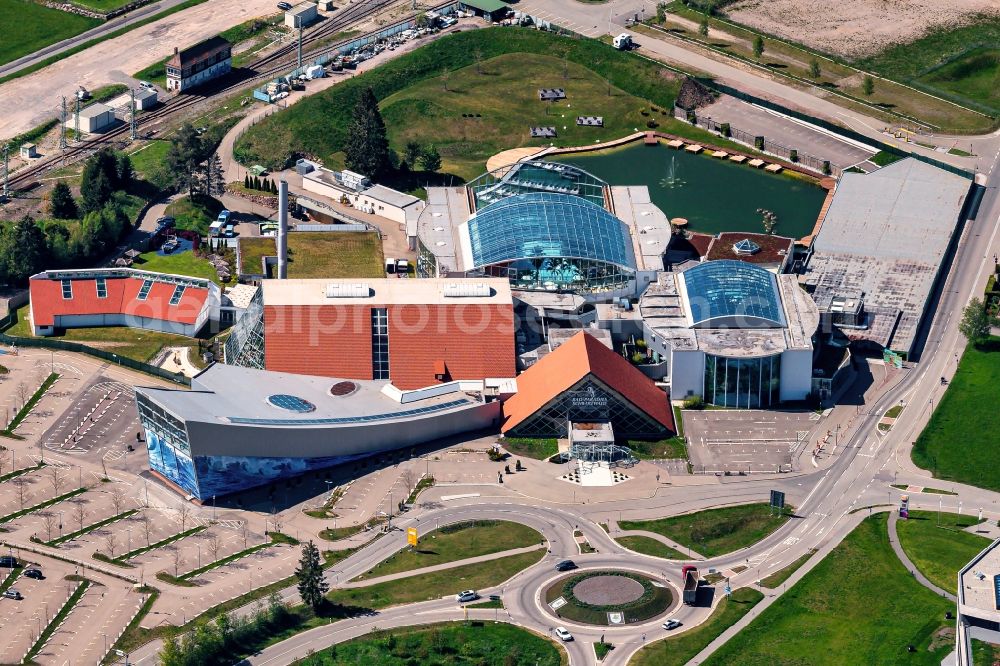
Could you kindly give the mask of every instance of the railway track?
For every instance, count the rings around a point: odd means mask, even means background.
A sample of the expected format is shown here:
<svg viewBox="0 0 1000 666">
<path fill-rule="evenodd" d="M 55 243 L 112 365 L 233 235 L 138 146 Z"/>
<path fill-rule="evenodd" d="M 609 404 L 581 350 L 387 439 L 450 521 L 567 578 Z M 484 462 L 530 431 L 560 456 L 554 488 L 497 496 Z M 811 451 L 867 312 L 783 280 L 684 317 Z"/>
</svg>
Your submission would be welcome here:
<svg viewBox="0 0 1000 666">
<path fill-rule="evenodd" d="M 211 98 L 223 96 L 245 89 L 250 83 L 271 78 L 289 70 L 292 63 L 287 60 L 297 53 L 299 41 L 295 40 L 249 63 L 237 72 L 248 71 L 249 75 L 230 74 L 228 78 L 239 77 L 205 95 L 181 95 L 168 99 L 158 108 L 139 117 L 137 123 L 139 134 L 164 120 Z M 311 30 L 302 32 L 303 62 L 315 59 L 348 43 L 411 20 L 415 14 L 409 14 L 400 20 L 370 32 L 307 51 L 306 46 L 330 37 L 371 15 L 393 4 L 399 0 L 363 0 L 344 9 Z M 125 124 L 95 138 L 79 142 L 48 159 L 10 175 L 9 186 L 13 193 L 33 188 L 43 173 L 83 159 L 106 146 L 129 142 L 130 126 Z M 453 4 L 448 2 L 432 8 L 437 9 Z"/>
</svg>

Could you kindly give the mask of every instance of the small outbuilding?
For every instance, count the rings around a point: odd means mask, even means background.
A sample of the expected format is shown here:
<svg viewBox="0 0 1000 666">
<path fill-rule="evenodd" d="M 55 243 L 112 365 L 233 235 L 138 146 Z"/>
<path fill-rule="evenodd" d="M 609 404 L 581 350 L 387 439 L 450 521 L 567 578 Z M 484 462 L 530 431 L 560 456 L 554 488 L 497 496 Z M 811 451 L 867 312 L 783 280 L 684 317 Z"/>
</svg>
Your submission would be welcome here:
<svg viewBox="0 0 1000 666">
<path fill-rule="evenodd" d="M 510 9 L 508 5 L 500 0 L 462 0 L 460 4 L 460 8 L 470 12 L 477 16 L 481 16 L 490 21 L 497 21 L 503 19 Z"/>
<path fill-rule="evenodd" d="M 90 133 L 94 133 L 102 131 L 112 125 L 115 121 L 115 114 L 112 108 L 101 103 L 95 103 L 79 111 L 79 128 L 81 132 Z M 70 116 L 67 120 L 67 127 L 73 128 L 75 125 L 75 116 Z"/>
<path fill-rule="evenodd" d="M 140 89 L 135 92 L 135 99 L 136 109 L 142 111 L 147 110 L 155 106 L 158 102 L 158 95 L 156 90 L 146 89 Z"/>
<path fill-rule="evenodd" d="M 295 29 L 302 27 L 306 27 L 317 21 L 319 17 L 316 3 L 309 1 L 298 4 L 286 11 L 284 23 L 287 27 Z"/>
<path fill-rule="evenodd" d="M 36 144 L 32 143 L 25 143 L 20 146 L 20 156 L 24 159 L 28 159 L 37 158 L 38 154 L 36 148 Z"/>
</svg>

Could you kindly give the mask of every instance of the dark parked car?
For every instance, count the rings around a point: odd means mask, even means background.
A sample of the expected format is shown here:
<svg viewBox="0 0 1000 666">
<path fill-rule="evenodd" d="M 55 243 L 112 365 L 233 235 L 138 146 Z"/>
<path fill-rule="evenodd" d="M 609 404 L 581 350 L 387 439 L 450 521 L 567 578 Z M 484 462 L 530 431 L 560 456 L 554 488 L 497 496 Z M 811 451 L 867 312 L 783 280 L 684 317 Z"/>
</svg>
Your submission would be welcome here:
<svg viewBox="0 0 1000 666">
<path fill-rule="evenodd" d="M 28 578 L 39 580 L 44 579 L 44 576 L 41 570 L 36 568 L 34 568 L 25 570 L 23 575 Z"/>
<path fill-rule="evenodd" d="M 569 560 L 565 560 L 556 564 L 555 567 L 556 571 L 567 571 L 572 570 L 577 568 L 577 565 L 573 561 Z"/>
<path fill-rule="evenodd" d="M 9 568 L 13 568 L 18 566 L 18 562 L 16 558 L 12 556 L 0 556 L 0 567 Z"/>
<path fill-rule="evenodd" d="M 280 2 L 276 4 L 278 8 L 284 11 L 288 11 L 293 7 L 287 2 Z"/>
</svg>

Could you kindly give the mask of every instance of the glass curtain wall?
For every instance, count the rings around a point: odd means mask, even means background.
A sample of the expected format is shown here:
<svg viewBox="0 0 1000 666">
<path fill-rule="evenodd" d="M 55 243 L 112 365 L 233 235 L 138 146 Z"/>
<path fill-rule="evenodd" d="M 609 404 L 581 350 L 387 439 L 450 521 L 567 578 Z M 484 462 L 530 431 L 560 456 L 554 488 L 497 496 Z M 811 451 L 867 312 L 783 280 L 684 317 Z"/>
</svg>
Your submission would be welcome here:
<svg viewBox="0 0 1000 666">
<path fill-rule="evenodd" d="M 735 408 L 748 409 L 770 407 L 779 403 L 780 374 L 780 355 L 752 358 L 728 358 L 706 354 L 705 367 L 705 401 L 711 404 Z"/>
</svg>

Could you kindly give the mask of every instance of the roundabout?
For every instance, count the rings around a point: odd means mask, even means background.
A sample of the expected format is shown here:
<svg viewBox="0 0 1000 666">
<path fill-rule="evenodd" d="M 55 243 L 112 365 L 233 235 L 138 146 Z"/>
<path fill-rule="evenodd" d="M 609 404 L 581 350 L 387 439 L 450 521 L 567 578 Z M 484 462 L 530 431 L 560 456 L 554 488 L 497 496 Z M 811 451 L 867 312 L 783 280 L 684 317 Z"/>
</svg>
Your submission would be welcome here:
<svg viewBox="0 0 1000 666">
<path fill-rule="evenodd" d="M 557 579 L 545 588 L 543 597 L 547 611 L 558 618 L 585 624 L 601 626 L 619 626 L 645 622 L 665 614 L 675 606 L 676 598 L 667 583 L 638 572 L 606 569 L 577 573 Z"/>
</svg>

